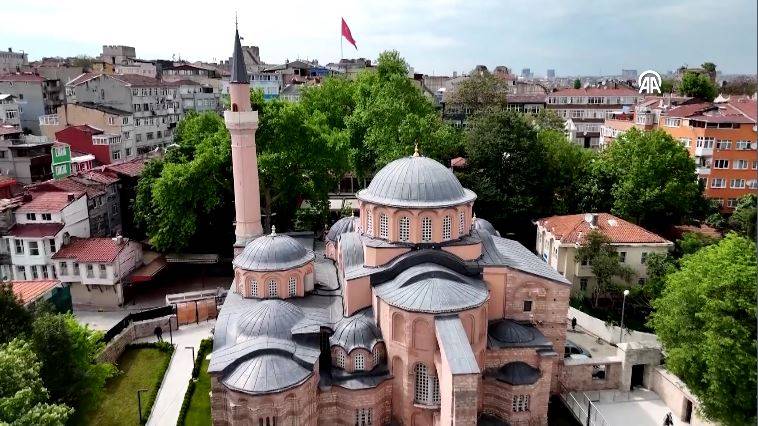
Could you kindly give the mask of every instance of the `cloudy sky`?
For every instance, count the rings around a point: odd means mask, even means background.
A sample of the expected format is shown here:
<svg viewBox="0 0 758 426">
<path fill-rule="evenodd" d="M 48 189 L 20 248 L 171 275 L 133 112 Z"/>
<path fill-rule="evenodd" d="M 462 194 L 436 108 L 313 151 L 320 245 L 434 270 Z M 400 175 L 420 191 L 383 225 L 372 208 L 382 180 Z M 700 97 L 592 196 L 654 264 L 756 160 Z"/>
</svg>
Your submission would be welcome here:
<svg viewBox="0 0 758 426">
<path fill-rule="evenodd" d="M 345 57 L 376 58 L 381 50 L 397 49 L 418 72 L 441 74 L 471 69 L 475 64 L 506 65 L 518 71 L 528 66 L 537 75 L 544 75 L 547 68 L 555 68 L 558 75 L 619 74 L 621 68 L 671 70 L 683 64 L 697 65 L 705 61 L 715 62 L 724 73 L 755 73 L 757 57 L 756 0 L 444 0 L 329 0 L 321 2 L 296 0 L 276 1 L 200 1 L 137 0 L 110 2 L 79 0 L 3 0 L 0 4 L 3 19 L 0 28 L 0 47 L 27 51 L 32 59 L 48 56 L 98 55 L 103 44 L 123 44 L 136 47 L 137 55 L 144 59 L 180 57 L 191 60 L 210 60 L 228 57 L 231 53 L 235 10 L 239 15 L 240 31 L 246 44 L 260 45 L 262 59 L 271 64 L 299 58 L 316 58 L 323 64 L 340 58 L 340 17 L 344 15 L 358 44 L 358 52 L 345 42 Z"/>
</svg>

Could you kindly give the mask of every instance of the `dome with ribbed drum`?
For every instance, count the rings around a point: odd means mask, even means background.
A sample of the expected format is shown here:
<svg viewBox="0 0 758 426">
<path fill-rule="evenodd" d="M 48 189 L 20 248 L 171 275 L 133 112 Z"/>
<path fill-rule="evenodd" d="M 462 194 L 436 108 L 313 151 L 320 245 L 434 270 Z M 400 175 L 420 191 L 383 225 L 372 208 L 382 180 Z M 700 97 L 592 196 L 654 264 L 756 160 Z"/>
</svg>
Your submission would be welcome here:
<svg viewBox="0 0 758 426">
<path fill-rule="evenodd" d="M 340 319 L 335 325 L 334 333 L 329 339 L 332 346 L 336 345 L 341 347 L 348 353 L 357 348 L 365 349 L 371 352 L 375 344 L 382 341 L 381 332 L 375 324 L 371 315 L 372 313 L 371 309 L 366 309 L 356 313 L 349 317 Z"/>
<path fill-rule="evenodd" d="M 534 340 L 535 334 L 532 328 L 520 324 L 511 320 L 504 319 L 490 324 L 488 328 L 488 333 L 502 343 L 513 344 L 517 344 L 530 342 Z"/>
<path fill-rule="evenodd" d="M 292 334 L 292 327 L 304 318 L 304 314 L 301 309 L 293 304 L 283 300 L 275 299 L 268 299 L 256 303 L 254 307 L 242 313 L 236 323 L 236 341 L 240 342 L 258 337 L 263 337 L 285 339 L 290 339 Z"/>
<path fill-rule="evenodd" d="M 349 217 L 344 217 L 336 221 L 330 228 L 327 234 L 326 239 L 328 241 L 336 242 L 338 240 L 339 236 L 345 233 L 357 231 L 357 218 L 353 216 L 347 216 Z"/>
<path fill-rule="evenodd" d="M 233 267 L 251 271 L 276 271 L 294 269 L 314 260 L 314 255 L 312 250 L 307 249 L 301 244 L 290 236 L 275 233 L 275 228 L 271 234 L 259 237 L 247 244 L 244 250 L 233 261 Z"/>
<path fill-rule="evenodd" d="M 453 173 L 447 168 L 431 158 L 420 156 L 416 153 L 412 156 L 398 159 L 385 166 L 376 174 L 367 188 L 356 193 L 357 198 L 365 202 L 394 207 L 405 208 L 437 208 L 458 205 L 474 201 L 477 197 L 473 192 L 463 187 Z"/>
</svg>

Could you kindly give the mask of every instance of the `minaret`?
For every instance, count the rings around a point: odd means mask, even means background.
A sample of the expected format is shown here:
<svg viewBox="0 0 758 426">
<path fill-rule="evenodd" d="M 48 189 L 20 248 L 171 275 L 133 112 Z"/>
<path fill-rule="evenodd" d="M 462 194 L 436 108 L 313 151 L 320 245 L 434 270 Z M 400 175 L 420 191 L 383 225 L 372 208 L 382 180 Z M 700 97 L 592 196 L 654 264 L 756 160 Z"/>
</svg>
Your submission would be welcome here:
<svg viewBox="0 0 758 426">
<path fill-rule="evenodd" d="M 231 145 L 236 219 L 234 252 L 235 256 L 242 251 L 247 243 L 262 234 L 260 206 L 260 193 L 255 138 L 255 134 L 258 127 L 258 113 L 251 110 L 249 82 L 245 64 L 238 29 L 235 33 L 234 51 L 231 63 L 231 76 L 229 90 L 231 105 L 231 109 L 224 112 L 225 123 L 231 135 Z"/>
</svg>

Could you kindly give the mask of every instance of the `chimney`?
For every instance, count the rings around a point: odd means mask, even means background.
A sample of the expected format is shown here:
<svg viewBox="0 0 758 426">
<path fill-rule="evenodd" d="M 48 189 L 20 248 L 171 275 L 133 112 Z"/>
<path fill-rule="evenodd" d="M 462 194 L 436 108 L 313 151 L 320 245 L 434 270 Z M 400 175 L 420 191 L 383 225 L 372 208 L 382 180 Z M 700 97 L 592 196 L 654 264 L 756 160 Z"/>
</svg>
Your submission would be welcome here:
<svg viewBox="0 0 758 426">
<path fill-rule="evenodd" d="M 75 201 L 76 197 L 74 193 L 68 193 L 67 196 L 69 202 Z"/>
<path fill-rule="evenodd" d="M 593 228 L 597 227 L 598 221 L 598 214 L 596 213 L 592 213 L 591 220 L 591 222 L 590 223 Z"/>
<path fill-rule="evenodd" d="M 31 194 L 29 193 L 24 193 L 22 197 L 22 201 L 24 202 L 28 202 L 32 201 L 33 198 Z"/>
</svg>

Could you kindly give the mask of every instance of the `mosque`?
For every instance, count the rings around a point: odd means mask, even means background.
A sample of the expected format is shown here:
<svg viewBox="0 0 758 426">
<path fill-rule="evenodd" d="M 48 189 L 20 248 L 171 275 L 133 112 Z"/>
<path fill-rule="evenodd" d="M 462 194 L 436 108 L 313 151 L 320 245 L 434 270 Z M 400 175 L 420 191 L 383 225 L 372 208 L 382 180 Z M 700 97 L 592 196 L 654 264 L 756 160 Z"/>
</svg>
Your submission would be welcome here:
<svg viewBox="0 0 758 426">
<path fill-rule="evenodd" d="M 231 109 L 223 114 L 231 134 L 236 214 L 234 279 L 217 320 L 209 369 L 212 381 L 212 418 L 215 425 L 478 425 L 547 425 L 548 398 L 558 392 L 558 379 L 562 369 L 570 282 L 519 243 L 502 237 L 489 222 L 474 215 L 475 194 L 464 187 L 447 167 L 418 153 L 391 162 L 377 173 L 368 187 L 358 192 L 359 216 L 341 218 L 329 230 L 324 243 L 276 232 L 262 234 L 255 139 L 258 117 L 250 106 L 248 80 L 238 32 L 235 39 L 230 88 Z"/>
</svg>

